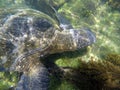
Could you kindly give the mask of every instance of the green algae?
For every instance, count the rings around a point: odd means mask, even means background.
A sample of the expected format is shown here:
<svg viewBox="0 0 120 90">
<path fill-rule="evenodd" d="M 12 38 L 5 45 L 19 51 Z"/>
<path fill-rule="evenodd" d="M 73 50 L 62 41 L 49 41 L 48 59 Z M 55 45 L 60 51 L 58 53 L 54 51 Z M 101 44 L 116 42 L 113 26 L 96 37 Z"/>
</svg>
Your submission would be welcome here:
<svg viewBox="0 0 120 90">
<path fill-rule="evenodd" d="M 118 54 L 107 54 L 109 55 L 105 55 L 103 60 L 94 61 L 94 57 L 92 58 L 87 63 L 86 61 L 79 58 L 77 62 L 77 63 L 77 67 L 73 65 L 74 66 L 65 65 L 66 62 L 62 62 L 63 64 L 64 65 L 60 67 L 62 67 L 66 66 L 66 68 L 63 68 L 64 73 L 58 73 L 58 70 L 56 71 L 57 73 L 52 75 L 51 82 L 50 90 L 61 90 L 61 87 L 63 90 L 68 86 L 69 86 L 69 88 L 64 90 L 118 90 L 120 89 L 120 57 L 120 55 Z M 73 63 L 75 63 L 76 61 L 77 60 L 73 59 Z M 69 59 L 67 59 L 69 63 L 70 63 Z M 59 66 L 59 63 L 58 64 Z"/>
<path fill-rule="evenodd" d="M 120 86 L 120 75 L 119 77 L 120 73 L 120 66 L 118 66 L 108 61 L 102 60 L 97 61 L 97 62 L 92 60 L 88 62 L 82 61 L 80 62 L 80 66 L 78 68 L 74 68 L 70 69 L 70 71 L 66 73 L 65 78 L 68 82 L 70 82 L 76 86 L 81 90 L 119 90 Z"/>
<path fill-rule="evenodd" d="M 106 61 L 108 61 L 114 64 L 115 65 L 120 66 L 120 55 L 116 54 L 109 54 L 104 57 Z"/>
<path fill-rule="evenodd" d="M 15 86 L 18 81 L 18 73 L 14 72 L 0 72 L 0 90 L 9 90 L 11 88 Z"/>
</svg>

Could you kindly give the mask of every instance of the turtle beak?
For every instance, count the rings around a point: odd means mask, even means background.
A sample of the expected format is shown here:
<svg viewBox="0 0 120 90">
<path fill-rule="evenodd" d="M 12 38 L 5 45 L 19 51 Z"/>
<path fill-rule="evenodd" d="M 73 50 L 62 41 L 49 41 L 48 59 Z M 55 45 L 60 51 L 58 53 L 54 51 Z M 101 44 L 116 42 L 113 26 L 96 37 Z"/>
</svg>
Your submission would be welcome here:
<svg viewBox="0 0 120 90">
<path fill-rule="evenodd" d="M 95 35 L 91 30 L 87 29 L 81 29 L 79 30 L 71 29 L 70 32 L 72 34 L 74 45 L 76 48 L 77 49 L 79 49 L 90 45 L 94 43 L 95 43 L 96 39 Z"/>
</svg>

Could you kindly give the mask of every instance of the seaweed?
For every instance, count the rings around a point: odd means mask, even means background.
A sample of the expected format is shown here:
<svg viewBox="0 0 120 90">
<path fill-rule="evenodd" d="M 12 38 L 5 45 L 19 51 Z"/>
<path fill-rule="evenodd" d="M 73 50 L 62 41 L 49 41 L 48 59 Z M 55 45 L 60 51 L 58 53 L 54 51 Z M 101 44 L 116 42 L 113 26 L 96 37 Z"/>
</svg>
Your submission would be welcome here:
<svg viewBox="0 0 120 90">
<path fill-rule="evenodd" d="M 101 60 L 95 61 L 91 60 L 88 62 L 82 61 L 81 59 L 80 66 L 77 68 L 73 68 L 68 71 L 70 72 L 66 72 L 64 76 L 64 80 L 65 79 L 69 82 L 70 82 L 80 89 L 81 90 L 119 90 L 120 88 L 120 66 L 115 65 L 115 64 L 105 60 Z"/>
<path fill-rule="evenodd" d="M 120 55 L 116 54 L 109 54 L 105 56 L 105 60 L 108 61 L 109 61 L 115 65 L 120 66 Z"/>
</svg>

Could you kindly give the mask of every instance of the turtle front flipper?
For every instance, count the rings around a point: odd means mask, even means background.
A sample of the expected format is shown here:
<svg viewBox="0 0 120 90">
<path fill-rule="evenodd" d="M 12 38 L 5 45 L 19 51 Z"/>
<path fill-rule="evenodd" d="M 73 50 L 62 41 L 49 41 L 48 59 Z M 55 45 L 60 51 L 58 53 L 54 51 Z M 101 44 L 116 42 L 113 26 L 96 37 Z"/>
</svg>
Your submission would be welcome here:
<svg viewBox="0 0 120 90">
<path fill-rule="evenodd" d="M 20 70 L 17 71 L 23 72 L 23 74 L 20 79 L 20 80 L 17 85 L 15 89 L 16 90 L 48 90 L 49 82 L 49 78 L 47 69 L 40 61 L 38 56 L 36 59 L 36 54 L 29 56 L 25 58 L 26 59 L 19 63 L 23 63 L 19 65 L 21 66 L 18 65 L 19 68 L 20 66 Z"/>
<path fill-rule="evenodd" d="M 17 86 L 15 90 L 48 90 L 49 82 L 48 73 L 45 67 L 39 67 L 35 68 L 38 69 L 33 71 L 34 73 L 34 75 L 29 75 L 23 74 L 21 77 L 20 81 L 19 81 Z"/>
</svg>

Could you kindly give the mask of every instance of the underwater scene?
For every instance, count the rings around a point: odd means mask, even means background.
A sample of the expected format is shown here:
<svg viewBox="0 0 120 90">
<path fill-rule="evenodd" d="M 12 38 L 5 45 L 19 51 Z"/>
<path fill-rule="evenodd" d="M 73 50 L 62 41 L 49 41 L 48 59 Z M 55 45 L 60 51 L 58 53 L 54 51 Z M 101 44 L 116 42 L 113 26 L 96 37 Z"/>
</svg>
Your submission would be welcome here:
<svg viewBox="0 0 120 90">
<path fill-rule="evenodd" d="M 0 90 L 120 90 L 120 0 L 0 0 Z"/>
</svg>

